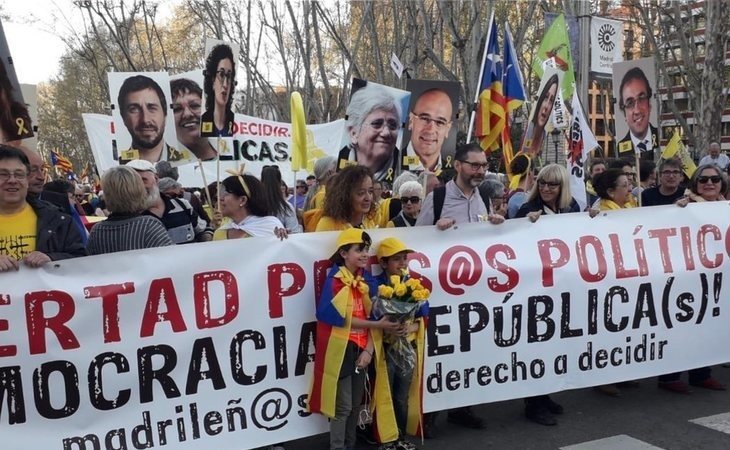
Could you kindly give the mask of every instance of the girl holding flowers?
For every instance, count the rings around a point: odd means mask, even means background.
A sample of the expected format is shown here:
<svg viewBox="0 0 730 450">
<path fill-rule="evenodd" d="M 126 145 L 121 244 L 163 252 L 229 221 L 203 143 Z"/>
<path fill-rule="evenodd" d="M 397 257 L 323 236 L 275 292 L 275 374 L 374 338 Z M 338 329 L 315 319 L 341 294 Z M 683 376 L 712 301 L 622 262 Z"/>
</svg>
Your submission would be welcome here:
<svg viewBox="0 0 730 450">
<path fill-rule="evenodd" d="M 383 316 L 379 321 L 370 320 L 372 303 L 369 296 L 369 284 L 374 281 L 367 269 L 371 240 L 368 234 L 357 228 L 348 228 L 340 233 L 337 240 L 337 250 L 330 259 L 335 264 L 327 275 L 317 310 L 317 326 L 314 379 L 308 401 L 309 411 L 322 414 L 330 418 L 330 450 L 355 450 L 356 427 L 365 389 L 367 367 L 373 360 L 375 365 L 376 378 L 371 407 L 377 410 L 375 417 L 382 439 L 395 440 L 398 436 L 386 374 L 385 360 L 382 348 L 382 331 L 396 331 L 400 325 Z"/>
<path fill-rule="evenodd" d="M 425 322 L 429 312 L 428 298 L 430 294 L 429 290 L 422 286 L 419 280 L 411 277 L 408 271 L 408 253 L 413 251 L 407 248 L 403 242 L 396 238 L 386 238 L 380 244 L 377 251 L 377 257 L 384 271 L 376 279 L 379 285 L 376 312 L 398 320 L 399 326 L 396 330 L 385 332 L 384 341 L 387 363 L 388 379 L 399 433 L 398 439 L 390 442 L 382 439 L 386 443 L 380 446 L 380 450 L 415 450 L 416 446 L 404 438 L 406 434 L 420 434 L 422 411 L 421 383 L 425 343 Z"/>
</svg>

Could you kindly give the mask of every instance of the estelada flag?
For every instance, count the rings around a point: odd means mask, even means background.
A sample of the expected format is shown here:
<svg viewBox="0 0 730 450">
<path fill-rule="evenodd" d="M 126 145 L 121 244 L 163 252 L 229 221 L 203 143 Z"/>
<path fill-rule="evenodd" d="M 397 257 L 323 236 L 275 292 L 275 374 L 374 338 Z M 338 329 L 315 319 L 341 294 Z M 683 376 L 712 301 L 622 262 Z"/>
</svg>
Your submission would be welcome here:
<svg viewBox="0 0 730 450">
<path fill-rule="evenodd" d="M 487 151 L 496 150 L 499 146 L 499 140 L 505 124 L 505 100 L 502 88 L 502 64 L 497 39 L 497 27 L 495 18 L 492 13 L 482 66 L 479 87 L 479 93 L 476 110 L 475 129 L 475 135 L 479 140 L 481 148 Z"/>
<path fill-rule="evenodd" d="M 514 154 L 510 133 L 510 114 L 517 109 L 524 103 L 526 96 L 522 77 L 512 39 L 511 33 L 508 23 L 505 23 L 503 57 L 502 65 L 503 65 L 502 89 L 505 102 L 505 116 L 504 127 L 502 131 L 502 149 L 505 165 L 508 169 Z"/>
<path fill-rule="evenodd" d="M 65 172 L 73 172 L 73 165 L 71 161 L 67 158 L 63 156 L 56 150 L 51 150 L 51 159 L 52 165 L 58 167 Z"/>
</svg>

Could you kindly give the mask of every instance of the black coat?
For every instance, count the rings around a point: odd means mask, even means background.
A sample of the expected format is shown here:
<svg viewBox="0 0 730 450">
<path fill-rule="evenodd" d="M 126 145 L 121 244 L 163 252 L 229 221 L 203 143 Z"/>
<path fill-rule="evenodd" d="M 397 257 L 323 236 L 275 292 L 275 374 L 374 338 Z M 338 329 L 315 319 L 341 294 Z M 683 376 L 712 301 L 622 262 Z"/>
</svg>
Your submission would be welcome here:
<svg viewBox="0 0 730 450">
<path fill-rule="evenodd" d="M 528 213 L 536 211 L 543 211 L 545 205 L 542 201 L 539 195 L 533 200 L 525 203 L 521 206 L 516 215 L 515 218 L 521 218 L 526 217 Z M 565 213 L 580 212 L 580 206 L 573 197 L 569 206 L 558 211 L 558 213 Z"/>
<path fill-rule="evenodd" d="M 87 255 L 85 247 L 71 216 L 60 211 L 50 204 L 36 199 L 27 200 L 37 216 L 36 250 L 45 254 L 54 261 L 83 256 Z"/>
</svg>

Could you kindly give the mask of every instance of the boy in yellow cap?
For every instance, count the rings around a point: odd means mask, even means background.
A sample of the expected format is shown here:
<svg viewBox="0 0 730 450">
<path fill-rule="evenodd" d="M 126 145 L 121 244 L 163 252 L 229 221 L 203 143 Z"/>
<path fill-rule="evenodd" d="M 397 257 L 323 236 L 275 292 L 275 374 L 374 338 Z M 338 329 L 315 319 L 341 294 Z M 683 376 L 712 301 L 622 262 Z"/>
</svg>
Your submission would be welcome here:
<svg viewBox="0 0 730 450">
<path fill-rule="evenodd" d="M 397 330 L 399 324 L 388 320 L 384 316 L 380 321 L 369 320 L 372 304 L 369 294 L 369 282 L 374 281 L 366 269 L 369 259 L 370 236 L 361 229 L 349 228 L 340 233 L 337 240 L 337 249 L 330 259 L 335 264 L 327 275 L 317 310 L 317 326 L 314 379 L 308 402 L 309 410 L 330 417 L 330 450 L 355 450 L 356 426 L 365 388 L 367 367 L 373 360 L 377 372 L 386 373 L 385 360 L 382 348 L 382 330 Z M 398 434 L 386 376 L 376 377 L 371 407 L 377 410 L 376 419 L 378 427 L 387 438 L 396 439 Z"/>
<path fill-rule="evenodd" d="M 408 371 L 403 369 L 403 365 L 396 366 L 389 355 L 388 362 L 388 376 L 399 435 L 397 441 L 387 443 L 381 446 L 380 450 L 413 450 L 417 448 L 414 444 L 404 439 L 406 434 L 415 435 L 422 435 L 422 397 L 421 386 L 423 371 L 423 362 L 425 343 L 425 330 L 429 309 L 428 301 L 423 301 L 415 314 L 415 320 L 411 323 L 403 324 L 397 331 L 388 333 L 399 336 L 407 336 L 408 340 L 415 349 L 416 357 L 416 364 Z M 400 277 L 401 282 L 405 283 L 410 277 L 408 270 L 408 254 L 414 252 L 399 239 L 391 237 L 382 240 L 376 253 L 383 271 L 376 279 L 377 285 L 387 285 L 392 276 Z M 386 352 L 388 347 L 388 336 L 386 335 L 384 341 Z"/>
</svg>

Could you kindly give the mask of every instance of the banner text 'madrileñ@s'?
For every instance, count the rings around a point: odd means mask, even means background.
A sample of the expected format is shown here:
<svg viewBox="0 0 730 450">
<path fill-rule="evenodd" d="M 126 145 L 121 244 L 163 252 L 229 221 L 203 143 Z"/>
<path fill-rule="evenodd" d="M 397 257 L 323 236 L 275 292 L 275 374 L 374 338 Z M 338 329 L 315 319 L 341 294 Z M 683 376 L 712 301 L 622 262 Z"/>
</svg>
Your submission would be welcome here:
<svg viewBox="0 0 730 450">
<path fill-rule="evenodd" d="M 306 397 L 311 381 L 315 326 L 314 309 L 338 233 L 294 235 L 287 240 L 247 239 L 90 257 L 50 264 L 40 269 L 0 274 L 0 435 L 7 450 L 44 449 L 208 448 L 229 449 L 251 448 L 325 432 L 326 421 L 307 412 Z M 716 212 L 727 203 L 611 212 L 591 219 L 586 213 L 544 217 L 536 223 L 518 219 L 501 225 L 471 224 L 442 232 L 429 227 L 369 231 L 375 245 L 386 236 L 397 236 L 415 251 L 408 260 L 413 275 L 432 291 L 424 381 L 425 408 L 431 410 L 516 398 L 679 371 L 729 360 L 723 280 L 730 265 L 730 221 Z M 375 257 L 371 259 L 373 271 L 379 271 Z"/>
</svg>

